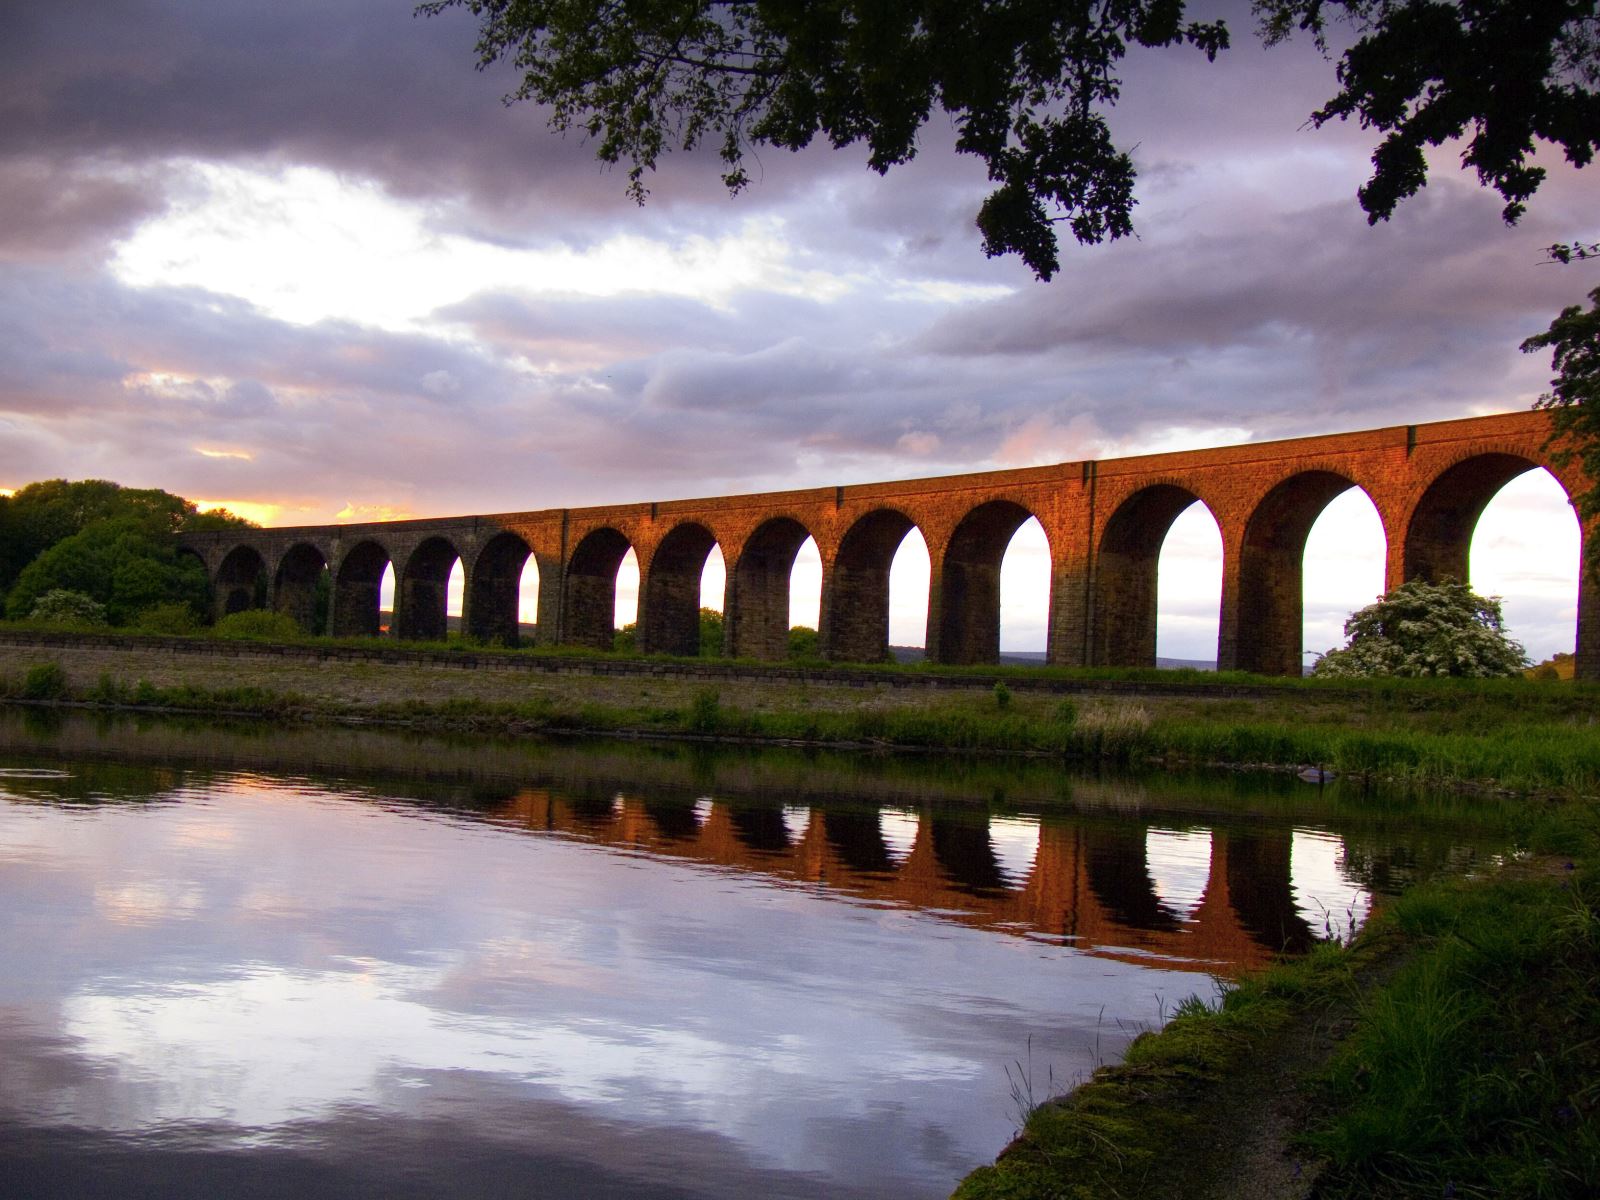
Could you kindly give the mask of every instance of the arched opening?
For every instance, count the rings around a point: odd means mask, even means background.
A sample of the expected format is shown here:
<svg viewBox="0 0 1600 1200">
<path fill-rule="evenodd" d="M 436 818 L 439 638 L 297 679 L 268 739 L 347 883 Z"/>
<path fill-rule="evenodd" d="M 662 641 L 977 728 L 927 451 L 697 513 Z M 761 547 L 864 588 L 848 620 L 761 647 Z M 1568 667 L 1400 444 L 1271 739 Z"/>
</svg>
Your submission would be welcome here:
<svg viewBox="0 0 1600 1200">
<path fill-rule="evenodd" d="M 1219 650 L 1220 666 L 1263 674 L 1292 676 L 1302 674 L 1303 563 L 1307 537 L 1316 519 L 1334 498 L 1354 486 L 1353 481 L 1330 471 L 1307 471 L 1287 479 L 1272 489 L 1255 509 L 1246 526 L 1239 562 L 1237 608 L 1231 628 L 1225 630 Z"/>
<path fill-rule="evenodd" d="M 245 610 L 264 606 L 267 575 L 265 563 L 260 553 L 252 546 L 242 545 L 230 551 L 219 566 L 215 581 L 215 612 L 218 617 Z"/>
<path fill-rule="evenodd" d="M 318 635 L 326 633 L 329 601 L 331 592 L 328 564 L 320 550 L 308 543 L 300 543 L 291 548 L 282 558 L 275 575 L 274 590 L 274 607 L 276 611 L 290 616 L 304 632 Z"/>
<path fill-rule="evenodd" d="M 1049 542 L 1038 520 L 1030 517 L 1019 526 L 1007 545 L 1000 567 L 1000 607 L 999 654 L 1006 659 L 1041 665 L 1046 661 L 1049 632 L 1051 585 L 1051 562 Z"/>
<path fill-rule="evenodd" d="M 613 607 L 613 629 L 618 630 L 630 626 L 637 627 L 641 575 L 637 553 L 630 545 L 618 566 L 616 577 L 616 589 Z M 615 646 L 615 638 L 613 634 L 613 649 Z"/>
<path fill-rule="evenodd" d="M 532 560 L 531 549 L 519 535 L 506 531 L 489 538 L 478 555 L 471 572 L 470 591 L 465 606 L 465 631 L 469 637 L 485 643 L 517 647 L 521 640 L 520 629 L 526 567 Z M 537 573 L 535 568 L 535 603 Z"/>
<path fill-rule="evenodd" d="M 899 550 L 915 526 L 909 517 L 895 509 L 879 509 L 859 519 L 843 536 L 829 577 L 819 633 L 823 657 L 838 661 L 878 663 L 889 657 L 891 617 L 891 575 Z"/>
<path fill-rule="evenodd" d="M 397 587 L 396 571 L 392 560 L 385 563 L 380 581 L 379 592 L 382 621 L 378 632 L 385 636 L 396 636 L 395 622 Z"/>
<path fill-rule="evenodd" d="M 913 527 L 901 542 L 890 567 L 889 582 L 889 639 L 892 655 L 898 650 L 908 651 L 907 659 L 921 659 L 925 652 L 931 573 L 931 563 L 926 541 L 920 529 Z"/>
<path fill-rule="evenodd" d="M 1216 668 L 1220 620 L 1223 566 L 1223 548 L 1220 528 L 1210 509 L 1199 500 L 1182 511 L 1172 523 L 1161 545 L 1157 568 L 1156 666 Z"/>
<path fill-rule="evenodd" d="M 394 625 L 401 640 L 440 642 L 447 640 L 449 623 L 449 587 L 452 573 L 460 556 L 447 538 L 436 536 L 425 540 L 412 552 L 398 578 L 397 606 Z"/>
<path fill-rule="evenodd" d="M 1512 454 L 1488 454 L 1469 459 L 1444 471 L 1425 492 L 1408 522 L 1404 558 L 1404 578 L 1467 580 L 1478 594 L 1502 596 L 1507 629 L 1525 645 L 1534 661 L 1573 651 L 1581 546 L 1578 524 L 1562 485 L 1530 460 Z"/>
<path fill-rule="evenodd" d="M 938 583 L 929 612 L 928 654 L 934 661 L 950 664 L 998 662 L 1001 642 L 1001 567 L 1014 536 L 1034 514 L 1012 501 L 998 500 L 982 504 L 968 513 L 953 533 L 938 570 Z M 1048 544 L 1045 549 L 1044 612 L 1048 614 Z M 1019 604 L 1019 615 L 1034 611 L 1037 601 Z M 1016 622 L 1019 636 L 1026 637 L 1026 617 Z"/>
<path fill-rule="evenodd" d="M 790 632 L 789 652 L 800 657 L 820 657 L 820 637 L 823 573 L 820 550 L 814 538 L 807 536 L 796 553 L 790 576 L 789 622 Z"/>
<path fill-rule="evenodd" d="M 392 572 L 388 552 L 376 542 L 366 541 L 355 546 L 342 557 L 335 574 L 333 604 L 333 634 L 337 637 L 377 637 L 381 631 L 381 611 L 392 606 Z M 389 593 L 385 595 L 386 578 L 389 582 Z"/>
<path fill-rule="evenodd" d="M 790 517 L 777 517 L 760 524 L 745 542 L 734 565 L 730 608 L 724 615 L 727 648 L 735 656 L 779 661 L 787 657 L 790 623 L 805 623 L 791 615 L 791 583 L 800 547 L 811 538 L 805 527 Z"/>
<path fill-rule="evenodd" d="M 714 535 L 701 524 L 689 522 L 675 527 L 666 534 L 653 554 L 639 607 L 639 645 L 642 652 L 694 656 L 700 652 L 700 611 L 708 562 L 717 544 Z"/>
<path fill-rule="evenodd" d="M 566 572 L 565 593 L 566 630 L 564 639 L 568 644 L 606 650 L 612 649 L 619 615 L 619 570 L 632 548 L 627 538 L 614 528 L 602 527 L 587 534 L 573 550 Z M 635 565 L 632 598 L 636 606 L 637 577 Z"/>
<path fill-rule="evenodd" d="M 1199 503 L 1192 491 L 1166 483 L 1142 489 L 1121 503 L 1106 523 L 1096 557 L 1089 664 L 1134 667 L 1156 666 L 1160 599 L 1159 576 L 1162 548 L 1179 516 Z"/>
<path fill-rule="evenodd" d="M 1541 664 L 1559 654 L 1574 653 L 1581 547 L 1580 525 L 1564 487 L 1542 467 L 1515 477 L 1498 491 L 1481 514 L 1472 537 L 1469 560 L 1471 585 L 1478 594 L 1501 596 L 1506 628 L 1523 644 L 1532 662 Z"/>
<path fill-rule="evenodd" d="M 518 603 L 519 636 L 523 639 L 538 637 L 539 603 L 541 580 L 541 571 L 535 554 L 530 554 L 523 565 L 519 578 Z"/>
<path fill-rule="evenodd" d="M 1303 601 L 1302 630 L 1303 664 L 1308 667 L 1319 654 L 1344 643 L 1343 625 L 1351 613 L 1372 603 L 1384 592 L 1387 546 L 1381 516 L 1365 490 L 1355 486 L 1331 500 L 1315 520 L 1307 537 L 1303 558 Z"/>
</svg>

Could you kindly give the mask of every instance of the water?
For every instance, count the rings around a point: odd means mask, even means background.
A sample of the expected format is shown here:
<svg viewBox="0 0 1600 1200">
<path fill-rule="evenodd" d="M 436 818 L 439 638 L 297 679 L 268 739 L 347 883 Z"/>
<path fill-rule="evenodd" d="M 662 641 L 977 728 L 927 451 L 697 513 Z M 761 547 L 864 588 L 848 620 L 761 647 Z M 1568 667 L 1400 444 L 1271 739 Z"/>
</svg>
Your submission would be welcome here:
<svg viewBox="0 0 1600 1200">
<path fill-rule="evenodd" d="M 1039 1097 L 1108 1060 L 1188 994 L 1213 995 L 1212 981 L 1350 928 L 1405 879 L 1480 863 L 1500 847 L 1482 824 L 1289 786 L 1065 779 L 1056 768 L 754 755 L 715 757 L 607 746 L 543 746 L 76 722 L 29 730 L 7 716 L 0 728 L 0 1193 L 25 1196 L 938 1196 L 1004 1145 L 1017 1121 L 1005 1067 L 1023 1058 Z"/>
</svg>

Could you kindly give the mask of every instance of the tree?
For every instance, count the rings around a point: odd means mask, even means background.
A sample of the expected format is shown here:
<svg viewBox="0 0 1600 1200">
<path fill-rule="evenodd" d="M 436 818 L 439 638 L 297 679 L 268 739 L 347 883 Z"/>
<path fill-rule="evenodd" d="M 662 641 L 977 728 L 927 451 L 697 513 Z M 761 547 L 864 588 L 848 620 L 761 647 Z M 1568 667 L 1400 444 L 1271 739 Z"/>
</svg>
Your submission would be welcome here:
<svg viewBox="0 0 1600 1200">
<path fill-rule="evenodd" d="M 1400 201 L 1416 194 L 1427 181 L 1426 148 L 1467 137 L 1461 161 L 1504 198 L 1503 220 L 1514 225 L 1547 172 L 1528 163 L 1538 140 L 1558 147 L 1575 167 L 1587 166 L 1600 144 L 1600 27 L 1595 0 L 1254 0 L 1264 39 L 1273 45 L 1300 31 L 1309 33 L 1326 52 L 1329 13 L 1351 25 L 1361 36 L 1337 61 L 1338 93 L 1311 116 L 1312 125 L 1353 118 L 1385 135 L 1372 155 L 1374 174 L 1357 196 L 1371 223 L 1389 218 Z"/>
<path fill-rule="evenodd" d="M 1600 481 L 1600 287 L 1589 292 L 1590 308 L 1586 311 L 1575 305 L 1565 308 L 1544 333 L 1526 339 L 1520 347 L 1525 353 L 1546 349 L 1553 350 L 1552 390 L 1541 396 L 1538 406 L 1552 410 L 1561 462 L 1576 456 L 1589 479 Z M 1584 517 L 1600 514 L 1600 482 L 1575 498 Z M 1590 547 L 1592 554 L 1600 552 L 1600 542 Z"/>
<path fill-rule="evenodd" d="M 1130 47 L 1192 46 L 1213 60 L 1230 42 L 1225 22 L 1187 20 L 1186 0 L 912 0 L 891 4 L 867 0 L 641 0 L 621 6 L 601 0 L 427 0 L 417 11 L 429 15 L 460 6 L 479 18 L 478 66 L 509 60 L 523 75 L 508 101 L 531 99 L 548 106 L 553 127 L 587 133 L 606 163 L 627 162 L 630 194 L 644 200 L 643 177 L 667 150 L 717 142 L 726 184 L 735 193 L 749 184 L 744 155 L 759 145 L 797 150 L 824 136 L 835 148 L 864 142 L 871 168 L 881 173 L 916 156 L 918 132 L 938 108 L 955 121 L 957 152 L 979 156 L 995 185 L 976 219 L 987 254 L 1016 253 L 1043 280 L 1059 269 L 1056 224 L 1065 223 L 1080 243 L 1114 240 L 1132 233 L 1135 173 L 1130 156 L 1112 141 L 1105 114 L 1121 96 L 1118 68 Z M 1559 146 L 1572 164 L 1585 166 L 1600 147 L 1600 43 L 1595 0 L 1253 0 L 1263 39 L 1272 45 L 1303 31 L 1327 51 L 1329 23 L 1347 23 L 1360 37 L 1338 59 L 1339 92 L 1310 117 L 1313 125 L 1354 118 L 1385 135 L 1373 154 L 1374 175 L 1358 195 L 1372 222 L 1383 219 L 1427 181 L 1425 149 L 1471 133 L 1463 161 L 1506 199 L 1505 220 L 1515 222 L 1546 173 L 1529 162 L 1536 140 Z"/>
<path fill-rule="evenodd" d="M 601 0 L 427 0 L 417 11 L 429 15 L 462 6 L 481 19 L 477 51 L 480 68 L 508 58 L 524 75 L 511 99 L 549 105 L 552 126 L 594 137 L 603 162 L 628 162 L 629 192 L 641 202 L 647 193 L 642 180 L 665 151 L 715 142 L 724 167 L 723 182 L 735 193 L 749 184 L 745 153 L 758 145 L 799 151 L 820 136 L 837 148 L 864 142 L 870 167 L 880 173 L 915 157 L 917 133 L 938 107 L 956 120 L 956 150 L 981 158 L 995 187 L 976 217 L 988 254 L 1017 253 L 1043 279 L 1058 269 L 1055 223 L 1065 221 L 1079 242 L 1093 243 L 1130 234 L 1134 171 L 1130 156 L 1114 144 L 1103 111 L 1114 104 L 1122 87 L 1116 72 L 1129 47 L 1193 46 L 1213 59 L 1228 43 L 1224 23 L 1184 20 L 1184 0 L 1059 0 L 1055 3 L 924 0 L 890 4 L 871 0 L 648 0 L 621 6 Z"/>
<path fill-rule="evenodd" d="M 1310 673 L 1325 678 L 1404 676 L 1500 677 L 1519 674 L 1528 661 L 1521 645 L 1506 635 L 1499 599 L 1476 596 L 1465 584 L 1446 579 L 1436 584 L 1418 579 L 1399 586 L 1375 603 L 1352 614 L 1344 626 L 1348 644 L 1319 656 Z"/>
<path fill-rule="evenodd" d="M 207 610 L 208 586 L 205 570 L 197 558 L 177 553 L 171 534 L 149 519 L 131 515 L 97 521 L 50 547 L 23 570 L 7 597 L 6 610 L 11 620 L 31 616 L 39 599 L 57 588 L 82 593 L 105 607 L 107 618 L 115 625 L 127 624 L 145 610 L 168 601 L 186 603 L 198 614 Z"/>
</svg>

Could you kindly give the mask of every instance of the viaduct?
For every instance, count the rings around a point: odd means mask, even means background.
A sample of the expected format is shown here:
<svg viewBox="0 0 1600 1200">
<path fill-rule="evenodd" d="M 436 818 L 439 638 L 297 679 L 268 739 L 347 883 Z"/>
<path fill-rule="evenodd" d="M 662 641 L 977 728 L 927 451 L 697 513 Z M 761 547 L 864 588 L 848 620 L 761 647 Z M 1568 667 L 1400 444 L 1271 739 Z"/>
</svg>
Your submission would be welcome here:
<svg viewBox="0 0 1600 1200">
<path fill-rule="evenodd" d="M 701 572 L 712 548 L 720 545 L 726 564 L 725 651 L 741 658 L 782 659 L 788 648 L 790 568 L 807 537 L 814 538 L 822 561 L 820 644 L 824 658 L 876 663 L 888 652 L 889 568 L 902 539 L 915 527 L 926 541 L 931 567 L 926 643 L 929 660 L 949 664 L 992 663 L 999 654 L 999 566 L 1012 535 L 1030 517 L 1037 518 L 1049 542 L 1051 562 L 1047 659 L 1062 666 L 1154 666 L 1156 645 L 1157 564 L 1162 543 L 1175 517 L 1196 501 L 1204 502 L 1221 529 L 1223 567 L 1217 659 L 1220 668 L 1293 675 L 1302 671 L 1302 560 L 1309 529 L 1330 500 L 1354 486 L 1363 489 L 1379 513 L 1386 540 L 1386 590 L 1413 579 L 1468 578 L 1469 547 L 1478 516 L 1506 481 L 1545 466 L 1574 498 L 1587 486 L 1575 465 L 1553 460 L 1548 413 L 1527 412 L 1298 439 L 937 478 L 702 499 L 371 523 L 185 534 L 181 544 L 205 563 L 220 614 L 265 603 L 312 626 L 318 580 L 330 572 L 331 602 L 326 631 L 341 637 L 379 634 L 379 585 L 390 563 L 396 578 L 394 631 L 401 639 L 444 640 L 447 578 L 459 558 L 465 579 L 462 627 L 471 637 L 517 644 L 520 573 L 531 554 L 539 570 L 538 642 L 605 648 L 611 646 L 617 569 L 631 547 L 640 565 L 639 646 L 644 653 L 696 653 Z M 1600 628 L 1596 584 L 1583 570 L 1578 593 L 1575 664 L 1580 678 L 1600 678 Z"/>
</svg>

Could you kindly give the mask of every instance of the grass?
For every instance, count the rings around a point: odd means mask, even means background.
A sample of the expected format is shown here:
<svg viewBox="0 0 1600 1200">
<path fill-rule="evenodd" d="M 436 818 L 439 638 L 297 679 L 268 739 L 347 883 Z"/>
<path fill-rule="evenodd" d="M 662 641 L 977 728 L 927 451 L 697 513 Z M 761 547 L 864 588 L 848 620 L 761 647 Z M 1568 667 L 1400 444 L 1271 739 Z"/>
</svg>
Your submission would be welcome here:
<svg viewBox="0 0 1600 1200">
<path fill-rule="evenodd" d="M 915 750 L 1039 755 L 1130 765 L 1320 766 L 1348 777 L 1423 787 L 1468 786 L 1518 792 L 1600 793 L 1600 725 L 1595 724 L 1596 696 L 1591 689 L 1526 681 L 1385 681 L 1328 695 L 1305 687 L 1246 697 L 1172 691 L 1150 696 L 1091 689 L 1069 695 L 997 684 L 929 691 L 877 681 L 865 688 L 845 680 L 672 678 L 643 676 L 592 682 L 585 675 L 553 677 L 448 670 L 448 664 L 286 659 L 274 655 L 240 658 L 150 656 L 111 645 L 99 659 L 127 669 L 89 682 L 65 650 L 57 663 L 43 659 L 0 674 L 0 698 L 318 719 L 356 718 L 415 726 L 519 733 L 546 730 Z M 140 677 L 154 666 L 166 672 L 161 683 Z"/>
<path fill-rule="evenodd" d="M 1102 1068 L 1073 1094 L 1035 1108 L 1017 1142 L 994 1164 L 971 1173 L 955 1193 L 959 1200 L 1017 1200 L 1161 1195 L 1206 1196 L 1220 1180 L 1234 1187 L 1251 1166 L 1239 1138 L 1289 1095 L 1302 1100 L 1287 1148 L 1314 1178 L 1317 1197 L 1589 1197 L 1600 1178 L 1600 826 L 1594 808 L 1571 805 L 1526 816 L 1523 844 L 1556 856 L 1529 856 L 1488 878 L 1447 880 L 1416 887 L 1383 912 L 1349 945 L 1327 942 L 1303 960 L 1274 967 L 1227 992 L 1217 1007 L 1186 1001 L 1163 1031 L 1138 1038 L 1118 1066 Z M 1326 1035 L 1327 1047 L 1309 1052 L 1310 1074 L 1300 1079 L 1294 1045 L 1315 1047 L 1313 1032 Z"/>
</svg>

